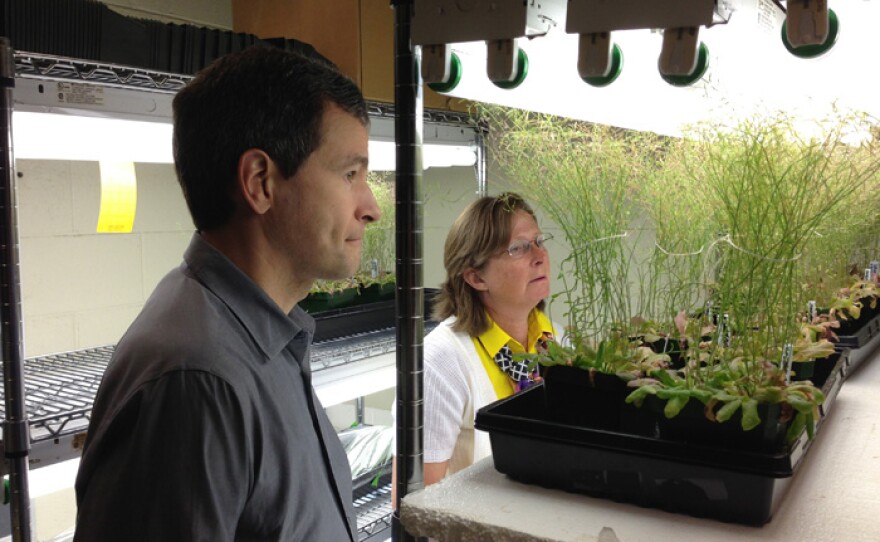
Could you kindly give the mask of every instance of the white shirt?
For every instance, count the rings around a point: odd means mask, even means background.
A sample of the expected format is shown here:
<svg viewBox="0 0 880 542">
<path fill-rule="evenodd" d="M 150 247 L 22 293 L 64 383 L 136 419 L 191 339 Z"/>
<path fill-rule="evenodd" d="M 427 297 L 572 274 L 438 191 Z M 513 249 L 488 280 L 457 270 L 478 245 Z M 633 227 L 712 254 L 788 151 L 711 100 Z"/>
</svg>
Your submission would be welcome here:
<svg viewBox="0 0 880 542">
<path fill-rule="evenodd" d="M 442 322 L 424 338 L 424 463 L 449 462 L 447 474 L 452 474 L 492 454 L 488 434 L 474 429 L 475 413 L 481 408 L 497 400 L 497 396 L 470 335 L 452 331 L 451 326 L 456 318 L 450 317 Z"/>
</svg>

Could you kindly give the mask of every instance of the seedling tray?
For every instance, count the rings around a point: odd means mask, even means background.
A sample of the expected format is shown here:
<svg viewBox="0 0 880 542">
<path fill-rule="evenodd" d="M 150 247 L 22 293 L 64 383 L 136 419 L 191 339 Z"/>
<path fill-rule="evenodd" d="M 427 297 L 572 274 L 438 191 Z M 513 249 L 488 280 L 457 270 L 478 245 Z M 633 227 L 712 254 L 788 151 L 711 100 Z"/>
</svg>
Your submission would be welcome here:
<svg viewBox="0 0 880 542">
<path fill-rule="evenodd" d="M 396 323 L 395 299 L 369 303 L 342 308 L 322 311 L 312 314 L 316 322 L 316 328 L 313 340 L 317 343 L 324 341 L 395 327 Z M 427 287 L 424 292 L 424 313 L 427 318 L 431 311 L 433 299 L 438 290 Z"/>
<path fill-rule="evenodd" d="M 868 344 L 872 339 L 880 334 L 880 316 L 873 316 L 866 320 L 862 325 L 855 327 L 851 327 L 852 331 L 845 331 L 837 332 L 838 336 L 837 344 L 839 347 L 860 348 Z"/>
<path fill-rule="evenodd" d="M 872 357 L 880 344 L 880 333 L 876 334 L 859 347 L 847 347 L 840 344 L 835 345 L 837 350 L 848 352 L 848 362 L 845 371 L 847 378 L 851 373 L 855 371 L 858 366 L 866 360 Z"/>
<path fill-rule="evenodd" d="M 743 524 L 761 525 L 769 521 L 779 504 L 789 483 L 813 442 L 804 433 L 795 442 L 775 452 L 746 450 L 669 440 L 647 435 L 554 422 L 545 403 L 543 383 L 523 392 L 491 404 L 477 412 L 475 427 L 489 433 L 496 470 L 518 481 L 671 511 Z M 823 414 L 830 405 L 842 381 L 840 373 L 844 361 L 841 357 L 831 370 L 823 388 L 829 397 Z M 605 408 L 616 409 L 618 404 L 609 404 Z"/>
</svg>

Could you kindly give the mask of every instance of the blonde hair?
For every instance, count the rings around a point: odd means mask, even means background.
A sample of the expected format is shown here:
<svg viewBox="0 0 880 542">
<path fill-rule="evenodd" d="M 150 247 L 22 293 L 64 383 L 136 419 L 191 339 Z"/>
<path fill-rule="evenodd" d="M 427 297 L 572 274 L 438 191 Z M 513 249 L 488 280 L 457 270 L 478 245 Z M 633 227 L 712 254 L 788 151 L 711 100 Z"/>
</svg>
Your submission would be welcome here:
<svg viewBox="0 0 880 542">
<path fill-rule="evenodd" d="M 451 328 L 455 331 L 462 331 L 472 336 L 478 336 L 489 328 L 489 321 L 477 291 L 464 280 L 464 273 L 468 268 L 482 269 L 491 257 L 507 247 L 512 231 L 512 219 L 516 211 L 525 211 L 535 219 L 535 213 L 522 197 L 512 192 L 506 192 L 496 196 L 487 196 L 472 202 L 459 216 L 450 228 L 444 247 L 444 266 L 446 270 L 446 278 L 434 301 L 432 318 L 441 321 L 451 316 L 457 317 Z M 543 299 L 536 307 L 543 310 L 544 304 Z"/>
</svg>

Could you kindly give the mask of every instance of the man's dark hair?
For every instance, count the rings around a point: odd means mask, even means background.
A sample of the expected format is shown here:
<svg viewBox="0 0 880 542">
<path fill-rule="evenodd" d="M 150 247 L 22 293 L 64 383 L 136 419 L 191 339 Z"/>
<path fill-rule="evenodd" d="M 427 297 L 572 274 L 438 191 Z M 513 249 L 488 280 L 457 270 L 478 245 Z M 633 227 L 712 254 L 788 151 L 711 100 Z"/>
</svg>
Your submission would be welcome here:
<svg viewBox="0 0 880 542">
<path fill-rule="evenodd" d="M 261 46 L 221 57 L 199 73 L 173 100 L 174 124 L 173 151 L 177 175 L 197 230 L 210 230 L 224 225 L 231 218 L 235 203 L 233 197 L 239 159 L 246 150 L 258 147 L 269 155 L 286 178 L 294 175 L 305 160 L 321 143 L 321 122 L 326 105 L 332 102 L 368 126 L 369 120 L 363 95 L 354 82 L 331 65 L 293 52 Z"/>
</svg>

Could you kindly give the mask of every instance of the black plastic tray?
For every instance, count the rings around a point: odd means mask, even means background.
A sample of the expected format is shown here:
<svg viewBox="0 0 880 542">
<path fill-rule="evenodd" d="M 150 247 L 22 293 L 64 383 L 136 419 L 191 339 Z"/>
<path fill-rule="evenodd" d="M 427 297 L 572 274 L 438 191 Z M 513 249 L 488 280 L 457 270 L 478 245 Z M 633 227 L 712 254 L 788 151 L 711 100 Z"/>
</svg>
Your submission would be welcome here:
<svg viewBox="0 0 880 542">
<path fill-rule="evenodd" d="M 313 314 L 316 321 L 315 335 L 313 340 L 317 343 L 348 336 L 396 327 L 396 300 L 389 300 L 324 311 Z M 424 311 L 426 322 L 429 317 L 432 306 L 433 298 L 439 290 L 431 288 L 424 288 Z"/>
<path fill-rule="evenodd" d="M 856 348 L 841 347 L 840 345 L 836 346 L 839 350 L 847 350 L 849 353 L 847 366 L 845 369 L 845 376 L 847 377 L 851 374 L 866 360 L 873 357 L 874 353 L 880 345 L 880 334 L 877 334 L 864 344 Z"/>
<path fill-rule="evenodd" d="M 544 398 L 543 384 L 539 384 L 523 392 L 484 407 L 476 415 L 475 428 L 489 432 L 495 466 L 498 471 L 523 482 L 730 522 L 761 525 L 770 520 L 789 482 L 801 463 L 812 442 L 805 433 L 788 447 L 776 452 L 738 450 L 720 446 L 705 446 L 648 436 L 566 424 L 551 421 Z M 825 375 L 826 381 L 819 384 L 828 396 L 823 413 L 827 412 L 842 382 L 841 371 L 846 359 L 841 357 Z M 823 419 L 817 423 L 817 435 Z"/>
<path fill-rule="evenodd" d="M 318 343 L 332 339 L 394 327 L 395 323 L 395 302 L 392 300 L 365 304 L 320 312 L 313 315 L 316 321 L 314 342 Z"/>
<path fill-rule="evenodd" d="M 838 333 L 838 339 L 837 343 L 840 347 L 859 348 L 865 345 L 874 337 L 880 334 L 880 316 L 874 316 L 867 320 L 860 326 L 849 332 L 851 334 L 842 334 Z"/>
<path fill-rule="evenodd" d="M 874 351 L 880 343 L 880 314 L 869 319 L 849 335 L 838 334 L 838 340 L 835 344 L 835 348 L 839 351 L 848 350 L 848 362 L 844 372 L 846 377 L 852 372 L 866 359 L 872 355 Z"/>
</svg>

